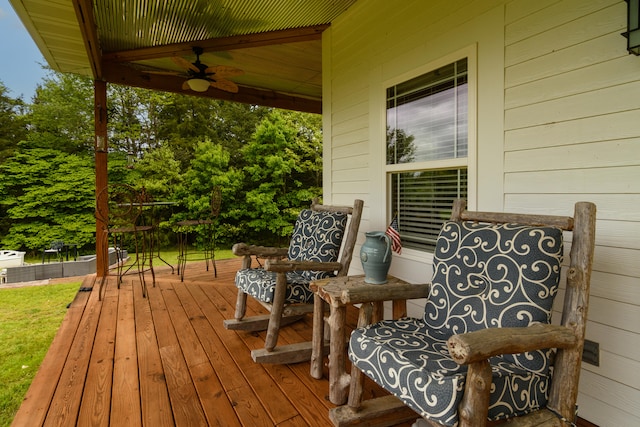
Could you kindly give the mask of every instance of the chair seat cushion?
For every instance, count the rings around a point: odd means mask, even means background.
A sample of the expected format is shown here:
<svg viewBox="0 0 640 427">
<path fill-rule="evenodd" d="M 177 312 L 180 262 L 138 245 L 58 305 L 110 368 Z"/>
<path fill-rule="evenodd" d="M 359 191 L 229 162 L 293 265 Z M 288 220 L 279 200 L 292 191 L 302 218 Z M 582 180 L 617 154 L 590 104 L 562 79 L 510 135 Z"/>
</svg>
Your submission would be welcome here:
<svg viewBox="0 0 640 427">
<path fill-rule="evenodd" d="M 273 302 L 277 273 L 255 268 L 257 269 L 241 269 L 236 273 L 235 282 L 236 286 L 249 295 L 263 302 L 269 303 Z M 285 298 L 285 303 L 308 303 L 313 301 L 313 293 L 308 286 L 310 282 L 301 272 L 286 272 L 288 286 Z"/>
<path fill-rule="evenodd" d="M 448 426 L 456 426 L 458 422 L 457 409 L 464 391 L 467 367 L 458 365 L 449 355 L 445 339 L 429 333 L 425 323 L 422 319 L 405 318 L 398 320 L 387 320 L 362 328 L 354 329 L 349 342 L 349 357 L 352 363 L 377 383 L 392 393 L 420 415 Z M 491 358 L 493 382 L 488 419 L 496 420 L 524 414 L 546 405 L 549 375 L 527 371 L 500 357 Z"/>
</svg>

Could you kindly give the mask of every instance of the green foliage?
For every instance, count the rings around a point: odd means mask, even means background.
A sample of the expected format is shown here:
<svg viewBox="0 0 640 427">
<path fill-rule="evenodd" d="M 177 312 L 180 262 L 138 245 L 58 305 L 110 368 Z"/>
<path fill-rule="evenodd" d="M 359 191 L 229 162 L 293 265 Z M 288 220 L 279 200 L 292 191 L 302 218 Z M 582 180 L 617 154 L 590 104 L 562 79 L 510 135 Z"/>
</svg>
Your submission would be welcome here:
<svg viewBox="0 0 640 427">
<path fill-rule="evenodd" d="M 93 116 L 93 85 L 90 79 L 80 76 L 50 71 L 50 75 L 45 79 L 43 84 L 38 86 L 28 119 L 30 130 L 27 140 L 29 148 L 48 148 L 69 153 L 77 153 L 90 154 L 93 150 L 94 133 Z"/>
<path fill-rule="evenodd" d="M 214 186 L 220 186 L 222 192 L 221 215 L 218 219 L 218 230 L 217 234 L 219 242 L 230 244 L 237 236 L 237 227 L 235 227 L 238 212 L 234 212 L 234 202 L 243 185 L 243 175 L 241 171 L 229 166 L 231 155 L 221 144 L 216 144 L 206 139 L 196 145 L 194 156 L 187 171 L 184 175 L 184 184 L 177 189 L 176 196 L 187 210 L 181 214 L 175 215 L 174 220 L 200 218 L 208 218 L 211 213 L 211 197 Z"/>
<path fill-rule="evenodd" d="M 66 307 L 73 299 L 78 290 L 80 282 L 66 284 L 39 286 L 9 289 L 0 289 L 0 348 L 0 420 L 0 426 L 10 425 L 59 327 L 66 312 Z"/>
<path fill-rule="evenodd" d="M 219 246 L 244 241 L 267 244 L 287 240 L 299 210 L 307 206 L 313 197 L 321 194 L 322 178 L 321 116 L 215 100 L 108 85 L 108 178 L 110 183 L 127 183 L 139 188 L 144 187 L 154 200 L 176 202 L 173 221 L 205 215 L 208 211 L 213 185 L 222 187 L 222 204 L 217 235 Z M 55 238 L 80 245 L 85 253 L 95 248 L 95 195 L 93 101 L 93 83 L 87 78 L 51 72 L 38 88 L 32 104 L 28 106 L 5 95 L 6 90 L 0 82 L 0 124 L 6 124 L 0 131 L 0 244 L 3 248 L 27 250 L 32 255 L 38 253 Z M 168 222 L 162 222 L 162 245 L 175 244 L 175 236 Z"/>
<path fill-rule="evenodd" d="M 14 99 L 7 95 L 8 90 L 4 84 L 0 81 L 0 163 L 10 156 L 17 147 L 18 142 L 24 139 L 26 135 L 25 114 L 24 110 L 25 106 L 23 102 L 20 98 Z"/>
<path fill-rule="evenodd" d="M 75 243 L 82 247 L 90 247 L 94 241 L 95 224 L 94 213 L 95 176 L 91 157 L 64 153 L 51 149 L 23 149 L 0 165 L 0 192 L 3 196 L 0 202 L 6 212 L 6 218 L 12 225 L 1 241 L 3 247 L 38 251 L 48 246 L 52 240 L 59 239 L 69 243 Z"/>
<path fill-rule="evenodd" d="M 317 137 L 310 127 L 304 127 L 293 113 L 274 111 L 260 123 L 252 140 L 242 151 L 246 164 L 244 168 L 246 191 L 244 210 L 247 227 L 254 231 L 255 236 L 265 236 L 265 231 L 277 240 L 291 235 L 296 216 L 301 209 L 307 206 L 312 198 L 321 194 L 321 189 L 318 185 L 315 167 L 321 158 L 320 146 L 310 147 L 309 141 L 315 142 Z"/>
<path fill-rule="evenodd" d="M 166 146 L 162 146 L 158 148 L 147 150 L 142 158 L 134 163 L 133 172 L 138 178 L 133 182 L 137 188 L 144 187 L 154 200 L 173 200 L 174 193 L 182 182 L 183 178 L 180 169 L 180 165 L 170 147 Z"/>
</svg>

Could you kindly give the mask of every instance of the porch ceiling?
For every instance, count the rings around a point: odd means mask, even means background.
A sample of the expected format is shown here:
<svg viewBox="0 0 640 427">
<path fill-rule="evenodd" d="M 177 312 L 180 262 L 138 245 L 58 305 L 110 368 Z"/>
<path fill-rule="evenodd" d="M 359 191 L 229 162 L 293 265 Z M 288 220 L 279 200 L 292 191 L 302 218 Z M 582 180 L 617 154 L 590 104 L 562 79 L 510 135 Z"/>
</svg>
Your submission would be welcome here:
<svg viewBox="0 0 640 427">
<path fill-rule="evenodd" d="M 322 83 L 321 72 L 321 33 L 338 16 L 357 0 L 169 0 L 163 2 L 148 0 L 9 0 L 50 66 L 57 71 L 90 76 L 107 82 L 255 104 L 313 112 L 321 112 Z M 244 70 L 244 75 L 232 78 L 239 86 L 238 94 L 229 93 L 214 88 L 198 93 L 181 89 L 184 77 L 148 73 L 149 70 L 175 72 L 184 71 L 171 60 L 171 56 L 180 56 L 191 62 L 196 61 L 192 49 L 196 46 L 203 48 L 202 62 L 208 65 L 226 65 Z"/>
</svg>

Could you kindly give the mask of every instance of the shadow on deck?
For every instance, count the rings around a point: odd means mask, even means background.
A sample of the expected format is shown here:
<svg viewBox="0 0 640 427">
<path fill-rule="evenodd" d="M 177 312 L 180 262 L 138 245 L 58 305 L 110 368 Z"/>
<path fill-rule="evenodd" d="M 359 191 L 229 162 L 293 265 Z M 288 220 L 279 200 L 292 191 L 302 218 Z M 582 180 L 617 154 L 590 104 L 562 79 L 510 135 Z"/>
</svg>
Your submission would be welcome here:
<svg viewBox="0 0 640 427">
<path fill-rule="evenodd" d="M 156 286 L 148 285 L 148 298 L 143 298 L 137 276 L 130 276 L 118 290 L 113 279 L 107 284 L 103 301 L 98 300 L 98 285 L 91 291 L 77 294 L 13 422 L 13 426 L 59 425 L 64 426 L 169 426 L 180 425 L 265 426 L 329 426 L 328 411 L 334 406 L 329 401 L 326 362 L 324 380 L 315 380 L 309 374 L 309 363 L 286 365 L 260 365 L 251 361 L 250 350 L 263 347 L 264 334 L 224 330 L 223 320 L 233 317 L 236 295 L 233 278 L 240 265 L 240 259 L 218 261 L 218 277 L 214 279 L 212 271 L 205 271 L 205 263 L 194 263 L 187 269 L 184 283 L 166 267 L 157 269 Z M 311 315 L 305 319 L 282 329 L 279 344 L 311 341 Z M 249 299 L 248 314 L 267 313 L 261 306 Z M 383 393 L 370 384 L 366 391 L 368 397 Z M 87 276 L 82 286 L 91 288 L 94 276 Z M 355 324 L 356 311 L 349 312 L 350 323 Z"/>
</svg>

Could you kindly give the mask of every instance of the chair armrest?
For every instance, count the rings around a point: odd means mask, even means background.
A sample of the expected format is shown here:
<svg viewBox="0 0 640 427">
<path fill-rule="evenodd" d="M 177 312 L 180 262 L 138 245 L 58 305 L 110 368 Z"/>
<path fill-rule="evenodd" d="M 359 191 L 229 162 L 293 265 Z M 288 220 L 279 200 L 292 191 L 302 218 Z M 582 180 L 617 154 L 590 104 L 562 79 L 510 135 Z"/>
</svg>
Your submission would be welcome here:
<svg viewBox="0 0 640 427">
<path fill-rule="evenodd" d="M 528 327 L 518 328 L 489 328 L 473 332 L 455 335 L 449 338 L 447 342 L 449 351 L 453 359 L 460 365 L 465 365 L 487 359 L 493 356 L 504 354 L 514 354 L 548 348 L 568 348 L 576 345 L 578 340 L 573 331 L 564 326 L 545 324 L 535 324 Z"/>
<path fill-rule="evenodd" d="M 366 302 L 375 302 L 397 300 L 407 300 L 425 298 L 429 297 L 430 284 L 426 283 L 421 284 L 397 283 L 391 280 L 387 284 L 383 285 L 367 284 L 361 285 L 357 287 L 345 289 L 340 292 L 340 301 L 344 304 L 354 304 Z"/>
<path fill-rule="evenodd" d="M 280 260 L 268 259 L 265 263 L 264 269 L 268 271 L 280 272 L 295 271 L 338 271 L 342 268 L 342 264 L 338 262 L 325 262 L 303 261 Z"/>
<path fill-rule="evenodd" d="M 248 245 L 244 243 L 238 243 L 232 246 L 232 252 L 238 256 L 257 256 L 265 258 L 283 258 L 287 256 L 288 252 L 288 248 L 265 247 L 265 246 Z"/>
</svg>

